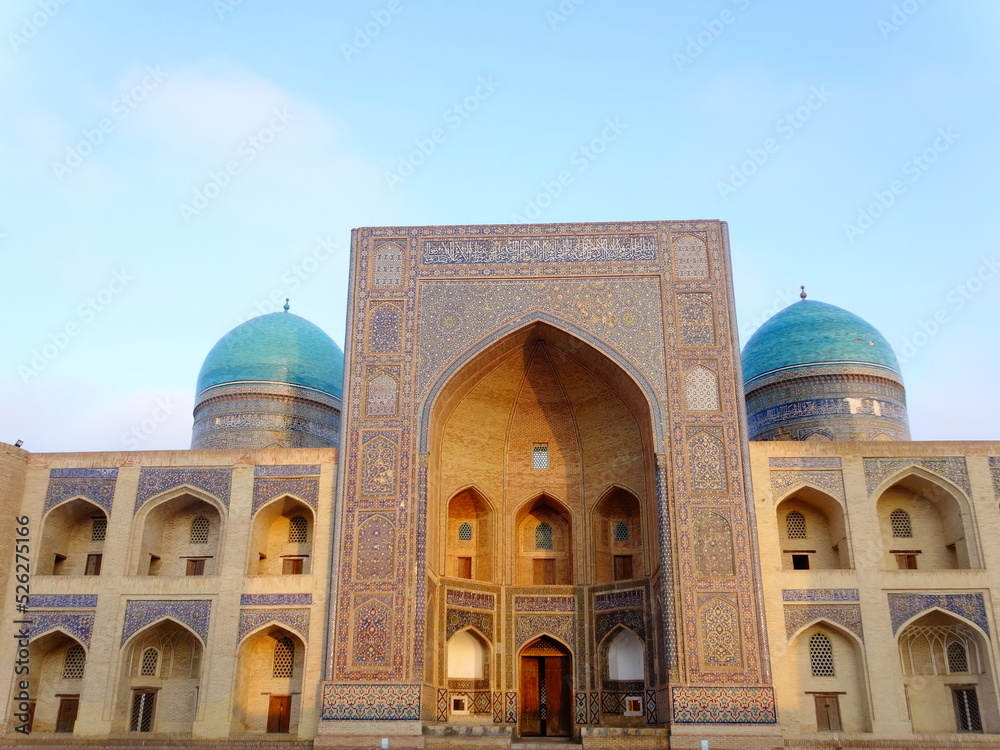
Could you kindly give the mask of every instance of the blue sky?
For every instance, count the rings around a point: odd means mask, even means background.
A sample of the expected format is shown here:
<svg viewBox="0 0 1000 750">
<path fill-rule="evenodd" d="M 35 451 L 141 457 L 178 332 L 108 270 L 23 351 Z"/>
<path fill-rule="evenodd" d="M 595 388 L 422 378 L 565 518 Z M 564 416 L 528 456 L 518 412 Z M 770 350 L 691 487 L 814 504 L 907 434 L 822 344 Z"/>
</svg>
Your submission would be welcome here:
<svg viewBox="0 0 1000 750">
<path fill-rule="evenodd" d="M 1000 401 L 992 394 L 1000 375 L 1000 254 L 994 226 L 1000 169 L 1000 4 L 989 0 L 845 0 L 836 4 L 747 0 L 671 3 L 586 0 L 455 3 L 408 0 L 345 3 L 212 0 L 142 3 L 106 0 L 6 0 L 0 7 L 0 243 L 6 321 L 0 328 L 0 439 L 36 451 L 187 448 L 195 379 L 206 352 L 231 327 L 292 297 L 292 309 L 343 342 L 350 229 L 356 226 L 718 218 L 729 222 L 741 339 L 806 287 L 810 297 L 848 308 L 881 329 L 902 360 L 914 439 L 999 439 Z"/>
</svg>

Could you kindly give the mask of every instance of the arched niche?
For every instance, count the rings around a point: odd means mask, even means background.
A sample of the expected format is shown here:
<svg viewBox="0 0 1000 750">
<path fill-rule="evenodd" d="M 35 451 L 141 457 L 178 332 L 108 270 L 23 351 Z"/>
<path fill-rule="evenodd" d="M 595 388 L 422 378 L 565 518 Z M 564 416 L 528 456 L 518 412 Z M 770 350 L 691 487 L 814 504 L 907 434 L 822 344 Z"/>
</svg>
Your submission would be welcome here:
<svg viewBox="0 0 1000 750">
<path fill-rule="evenodd" d="M 891 569 L 919 569 L 928 570 L 979 567 L 979 557 L 972 520 L 973 514 L 963 493 L 946 481 L 914 466 L 901 476 L 883 484 L 884 489 L 877 492 L 876 508 L 879 520 L 884 553 L 884 567 Z"/>
<path fill-rule="evenodd" d="M 602 723 L 606 725 L 625 726 L 642 726 L 646 723 L 642 713 L 642 699 L 644 695 L 646 676 L 646 656 L 645 645 L 636 633 L 622 626 L 618 626 L 605 636 L 598 648 L 598 657 L 602 696 Z"/>
<path fill-rule="evenodd" d="M 912 620 L 899 630 L 897 642 L 912 729 L 915 733 L 1000 732 L 1000 715 L 994 683 L 994 667 L 990 645 L 980 630 L 969 622 L 941 610 L 935 609 Z"/>
<path fill-rule="evenodd" d="M 597 504 L 592 517 L 594 525 L 593 533 L 595 576 L 597 584 L 643 577 L 645 568 L 643 554 L 643 514 L 638 498 L 632 493 L 620 487 L 612 487 Z"/>
<path fill-rule="evenodd" d="M 800 729 L 803 733 L 854 732 L 871 732 L 864 655 L 860 643 L 854 635 L 831 623 L 821 620 L 799 631 L 790 642 L 790 651 L 794 657 L 799 698 L 798 713 Z"/>
<path fill-rule="evenodd" d="M 224 517 L 216 500 L 190 488 L 183 488 L 153 499 L 139 512 L 134 523 L 136 529 L 131 566 L 134 574 L 154 576 L 192 576 L 215 575 L 219 571 Z"/>
<path fill-rule="evenodd" d="M 574 583 L 573 537 L 572 518 L 568 510 L 562 503 L 548 495 L 543 494 L 522 505 L 516 516 L 515 523 L 516 552 L 515 563 L 515 579 L 518 585 L 570 585 Z"/>
<path fill-rule="evenodd" d="M 39 548 L 43 551 L 38 560 L 36 573 L 40 575 L 99 575 L 103 565 L 103 555 L 108 519 L 104 510 L 89 500 L 79 497 L 64 502 L 49 511 L 44 520 Z"/>
<path fill-rule="evenodd" d="M 238 647 L 238 665 L 231 730 L 232 734 L 277 734 L 293 736 L 298 735 L 307 647 L 299 635 L 272 622 L 247 636 Z"/>
<path fill-rule="evenodd" d="M 123 647 L 112 731 L 138 736 L 151 733 L 190 736 L 197 713 L 202 675 L 203 643 L 191 630 L 168 617 L 150 625 L 133 635 Z"/>
<path fill-rule="evenodd" d="M 315 517 L 311 507 L 297 498 L 286 495 L 266 504 L 258 510 L 253 520 L 247 572 L 251 575 L 289 575 L 308 574 L 312 571 L 313 539 L 315 528 Z"/>
<path fill-rule="evenodd" d="M 88 653 L 83 644 L 62 630 L 54 630 L 31 641 L 29 645 L 29 672 L 26 676 L 29 684 L 28 692 L 34 705 L 32 712 L 31 734 L 52 733 L 73 735 L 86 672 Z"/>
<path fill-rule="evenodd" d="M 787 496 L 777 506 L 776 511 L 778 534 L 781 547 L 783 569 L 849 569 L 851 565 L 851 553 L 845 514 L 842 505 L 833 497 L 813 487 L 803 485 Z"/>
<path fill-rule="evenodd" d="M 495 526 L 495 514 L 484 496 L 475 488 L 470 487 L 458 492 L 449 500 L 448 505 L 445 554 L 445 575 L 472 580 L 490 581 L 494 579 L 493 549 L 496 541 Z"/>
</svg>

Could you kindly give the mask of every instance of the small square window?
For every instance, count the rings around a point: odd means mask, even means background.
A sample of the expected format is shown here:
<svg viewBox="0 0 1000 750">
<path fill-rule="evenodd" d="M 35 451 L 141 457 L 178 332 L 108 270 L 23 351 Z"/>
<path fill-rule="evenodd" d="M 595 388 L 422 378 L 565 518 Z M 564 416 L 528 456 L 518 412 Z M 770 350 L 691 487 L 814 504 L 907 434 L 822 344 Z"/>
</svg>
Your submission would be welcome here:
<svg viewBox="0 0 1000 750">
<path fill-rule="evenodd" d="M 188 559 L 186 565 L 186 576 L 203 576 L 205 569 L 205 559 L 201 558 L 197 559 Z"/>
<path fill-rule="evenodd" d="M 549 461 L 548 444 L 534 444 L 532 452 L 532 463 L 533 469 L 549 469 Z"/>
<path fill-rule="evenodd" d="M 303 570 L 304 558 L 284 558 L 282 561 L 282 575 L 299 575 L 303 574 Z"/>
<path fill-rule="evenodd" d="M 806 554 L 792 554 L 792 568 L 795 570 L 806 570 L 810 569 L 810 565 L 809 556 Z"/>
</svg>

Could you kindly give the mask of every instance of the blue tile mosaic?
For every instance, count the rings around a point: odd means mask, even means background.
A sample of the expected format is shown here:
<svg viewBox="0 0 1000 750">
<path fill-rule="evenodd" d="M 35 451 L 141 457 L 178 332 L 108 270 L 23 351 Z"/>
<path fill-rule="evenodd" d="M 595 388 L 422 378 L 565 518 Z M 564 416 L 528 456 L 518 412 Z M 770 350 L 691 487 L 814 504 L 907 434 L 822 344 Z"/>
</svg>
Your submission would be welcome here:
<svg viewBox="0 0 1000 750">
<path fill-rule="evenodd" d="M 841 458 L 837 457 L 771 457 L 769 460 L 769 466 L 773 468 L 841 468 Z"/>
<path fill-rule="evenodd" d="M 165 618 L 170 618 L 187 626 L 199 636 L 203 643 L 207 643 L 207 636 L 212 602 L 208 600 L 129 600 L 126 605 L 125 621 L 121 641 L 122 646 L 133 635 L 147 626 Z"/>
<path fill-rule="evenodd" d="M 175 487 L 187 485 L 203 490 L 220 500 L 228 510 L 229 504 L 232 472 L 229 468 L 194 469 L 144 468 L 141 471 L 135 506 L 136 512 L 151 498 Z"/>
<path fill-rule="evenodd" d="M 30 639 L 34 640 L 54 630 L 62 630 L 75 637 L 89 650 L 93 631 L 95 616 L 94 612 L 79 612 L 60 610 L 51 611 L 39 610 L 32 610 L 27 618 L 33 621 L 30 627 Z"/>
<path fill-rule="evenodd" d="M 859 601 L 859 591 L 855 589 L 784 589 L 782 593 L 782 600 L 786 602 L 854 602 Z"/>
<path fill-rule="evenodd" d="M 92 479 L 115 479 L 118 475 L 118 467 L 110 468 L 72 468 L 54 469 L 50 470 L 50 478 L 54 479 L 59 478 Z"/>
<path fill-rule="evenodd" d="M 241 606 L 299 606 L 312 604 L 312 595 L 307 593 L 305 594 L 242 594 L 240 602 Z"/>
<path fill-rule="evenodd" d="M 37 594 L 31 594 L 29 607 L 50 609 L 57 608 L 93 608 L 97 607 L 98 601 L 98 595 L 68 594 L 53 595 Z"/>
<path fill-rule="evenodd" d="M 254 467 L 254 477 L 287 477 L 312 476 L 320 474 L 320 465 L 286 465 L 264 466 L 259 465 Z"/>
<path fill-rule="evenodd" d="M 937 607 L 962 617 L 976 624 L 989 636 L 990 632 L 983 595 L 970 593 L 956 594 L 897 594 L 889 593 L 888 598 L 889 609 L 894 633 L 898 631 L 903 624 L 921 612 Z"/>
</svg>

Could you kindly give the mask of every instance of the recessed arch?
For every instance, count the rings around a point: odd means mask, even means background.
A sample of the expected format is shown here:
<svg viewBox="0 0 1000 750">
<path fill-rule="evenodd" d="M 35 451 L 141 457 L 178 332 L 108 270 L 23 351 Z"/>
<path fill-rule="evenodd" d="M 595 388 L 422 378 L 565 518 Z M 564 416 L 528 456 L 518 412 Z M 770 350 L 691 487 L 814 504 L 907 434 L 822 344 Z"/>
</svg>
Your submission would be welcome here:
<svg viewBox="0 0 1000 750">
<path fill-rule="evenodd" d="M 808 483 L 802 483 L 782 494 L 774 509 L 781 552 L 781 567 L 787 569 L 850 569 L 852 562 L 847 515 L 841 502 L 827 491 Z M 795 521 L 788 520 L 795 515 Z M 793 528 L 799 532 L 793 535 Z"/>
<path fill-rule="evenodd" d="M 220 568 L 228 509 L 219 500 L 209 493 L 189 485 L 179 485 L 151 498 L 138 512 L 133 520 L 133 534 L 128 571 L 134 575 L 165 576 L 192 576 L 215 575 Z M 192 536 L 192 523 L 201 516 L 209 522 L 207 542 L 196 541 Z"/>
<path fill-rule="evenodd" d="M 57 733 L 73 734 L 75 730 L 75 712 L 67 717 L 63 709 L 67 701 L 73 705 L 69 708 L 78 707 L 81 690 L 88 666 L 89 651 L 80 637 L 56 626 L 30 639 L 28 647 L 30 671 L 16 679 L 28 682 L 27 692 L 35 702 L 32 734 Z M 17 704 L 12 692 L 12 700 Z M 16 710 L 12 708 L 8 716 Z"/>
<path fill-rule="evenodd" d="M 67 499 L 47 511 L 43 517 L 41 539 L 38 550 L 44 550 L 44 555 L 40 554 L 33 571 L 39 575 L 100 575 L 107 527 L 109 518 L 104 508 L 85 496 L 78 495 Z M 103 525 L 98 529 L 98 522 Z"/>
<path fill-rule="evenodd" d="M 835 731 L 854 732 L 871 732 L 871 704 L 868 684 L 864 644 L 857 635 L 844 627 L 825 618 L 818 618 L 801 627 L 788 640 L 788 654 L 795 665 L 799 697 L 799 717 L 801 731 L 807 733 Z"/>
<path fill-rule="evenodd" d="M 308 502 L 292 493 L 283 493 L 262 504 L 252 516 L 250 541 L 247 560 L 247 574 L 252 575 L 305 575 L 312 573 L 313 555 L 313 544 L 316 525 L 316 513 Z M 304 542 L 293 537 L 293 518 L 304 518 L 305 530 Z"/>
<path fill-rule="evenodd" d="M 286 624 L 272 621 L 255 628 L 244 636 L 237 649 L 237 667 L 233 688 L 233 704 L 230 730 L 232 734 L 261 734 L 270 733 L 295 735 L 298 731 L 308 645 L 302 635 Z"/>
<path fill-rule="evenodd" d="M 515 566 L 514 580 L 521 585 L 569 585 L 575 580 L 574 557 L 574 515 L 566 504 L 549 494 L 542 492 L 520 504 L 514 515 L 515 554 L 512 561 Z M 540 544 L 539 539 L 544 539 L 546 543 Z"/>
<path fill-rule="evenodd" d="M 473 483 L 452 494 L 448 500 L 442 520 L 445 525 L 443 532 L 445 544 L 440 546 L 445 559 L 437 561 L 446 576 L 472 580 L 491 581 L 496 577 L 495 564 L 496 531 L 498 521 L 495 507 L 488 497 Z"/>
</svg>

